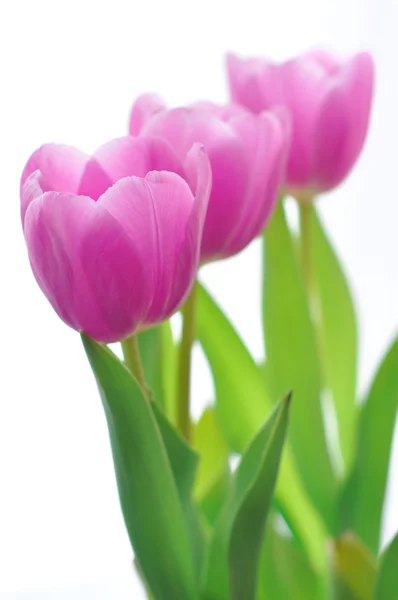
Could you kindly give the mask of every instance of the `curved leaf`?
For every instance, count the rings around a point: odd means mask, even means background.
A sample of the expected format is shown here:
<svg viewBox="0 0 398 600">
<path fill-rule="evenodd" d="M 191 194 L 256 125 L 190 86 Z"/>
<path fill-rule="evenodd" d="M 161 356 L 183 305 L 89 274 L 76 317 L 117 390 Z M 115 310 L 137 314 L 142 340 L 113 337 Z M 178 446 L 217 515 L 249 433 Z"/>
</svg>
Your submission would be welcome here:
<svg viewBox="0 0 398 600">
<path fill-rule="evenodd" d="M 297 543 L 292 536 L 283 535 L 278 532 L 274 518 L 269 521 L 266 531 L 266 535 L 263 544 L 257 590 L 256 600 L 293 600 L 298 599 L 321 600 L 321 584 L 302 549 Z"/>
<path fill-rule="evenodd" d="M 158 425 L 164 444 L 183 507 L 190 498 L 197 470 L 199 459 L 198 455 L 187 443 L 169 421 L 157 404 L 153 402 L 152 409 Z"/>
<path fill-rule="evenodd" d="M 351 295 L 344 272 L 323 228 L 314 206 L 311 206 L 311 229 L 312 255 L 320 313 L 319 333 L 321 343 L 320 347 L 322 355 L 321 360 L 326 384 L 331 391 L 338 421 L 340 444 L 342 455 L 346 469 L 351 466 L 354 451 L 355 431 L 357 412 L 355 404 L 356 396 L 357 364 L 357 354 L 358 342 L 356 317 Z"/>
<path fill-rule="evenodd" d="M 267 376 L 273 398 L 278 398 L 289 389 L 294 389 L 295 401 L 292 411 L 289 434 L 294 456 L 303 481 L 309 495 L 322 515 L 330 531 L 334 529 L 334 506 L 337 488 L 327 445 L 320 399 L 321 392 L 319 366 L 314 328 L 311 322 L 307 298 L 297 261 L 293 244 L 286 220 L 282 202 L 280 202 L 264 234 L 263 293 L 263 319 L 267 366 Z"/>
<path fill-rule="evenodd" d="M 197 322 L 197 333 L 199 341 L 209 361 L 213 374 L 216 391 L 216 411 L 218 420 L 232 450 L 236 452 L 241 452 L 268 416 L 273 405 L 269 398 L 259 369 L 229 322 L 203 286 L 198 285 Z"/>
<path fill-rule="evenodd" d="M 377 372 L 366 401 L 362 407 L 360 415 L 357 452 L 352 471 L 343 494 L 341 506 L 341 526 L 342 530 L 352 529 L 376 557 L 379 550 L 383 508 L 384 504 L 393 437 L 398 404 L 398 338 L 393 344 L 384 358 Z"/>
<path fill-rule="evenodd" d="M 167 322 L 142 332 L 138 336 L 139 349 L 144 371 L 146 382 L 151 392 L 153 397 L 162 408 L 170 421 L 175 425 L 176 419 L 176 408 L 175 404 L 176 398 L 175 390 L 177 353 L 172 336 L 170 322 Z"/>
<path fill-rule="evenodd" d="M 163 440 L 149 402 L 145 399 L 139 386 L 131 374 L 110 350 L 82 334 L 82 341 L 100 390 L 108 425 L 121 504 L 128 533 L 145 580 L 147 581 L 156 600 L 174 600 L 178 598 L 197 599 L 197 592 L 193 560 L 185 518 Z"/>
<path fill-rule="evenodd" d="M 229 452 L 228 446 L 224 439 L 220 434 L 214 410 L 209 407 L 204 410 L 200 419 L 193 429 L 193 446 L 200 456 L 200 461 L 195 486 L 195 497 L 199 502 L 205 497 L 224 475 L 228 466 Z"/>
<path fill-rule="evenodd" d="M 191 546 L 195 562 L 198 579 L 201 571 L 203 555 L 205 542 L 205 538 L 202 525 L 200 521 L 198 512 L 192 498 L 192 493 L 198 465 L 199 457 L 197 453 L 192 449 L 168 420 L 158 405 L 154 402 L 152 407 L 166 450 L 185 516 L 191 542 Z"/>
<path fill-rule="evenodd" d="M 381 556 L 379 560 L 379 567 L 377 577 L 375 594 L 374 595 L 374 600 L 398 600 L 398 534 L 395 537 Z"/>
<path fill-rule="evenodd" d="M 162 406 L 164 406 L 164 393 L 162 377 L 162 330 L 160 325 L 142 332 L 138 336 L 139 349 L 145 376 L 145 380 L 153 398 Z"/>
<path fill-rule="evenodd" d="M 178 346 L 173 342 L 172 331 L 170 321 L 167 321 L 161 325 L 162 337 L 162 363 L 163 369 L 162 378 L 164 393 L 164 400 L 163 404 L 165 408 L 166 415 L 173 425 L 176 425 L 177 421 L 177 392 L 176 388 L 177 380 Z"/>
<path fill-rule="evenodd" d="M 262 374 L 262 367 L 258 367 L 228 320 L 206 290 L 202 286 L 198 286 L 198 307 L 197 330 L 199 340 L 210 364 L 216 389 L 216 408 L 218 420 L 232 451 L 239 452 L 247 445 L 267 418 L 273 407 L 265 389 Z M 277 484 L 276 498 L 292 530 L 296 532 L 308 552 L 313 566 L 318 570 L 324 570 L 324 553 L 325 533 L 324 528 L 308 499 L 297 474 L 289 446 L 285 449 Z"/>
<path fill-rule="evenodd" d="M 279 403 L 267 421 L 244 452 L 241 462 L 233 478 L 233 483 L 226 507 L 216 524 L 210 544 L 204 583 L 204 597 L 214 600 L 224 600 L 228 597 L 232 600 L 252 600 L 255 596 L 256 579 L 265 523 L 271 504 L 286 432 L 290 400 L 289 395 L 285 400 Z"/>
</svg>

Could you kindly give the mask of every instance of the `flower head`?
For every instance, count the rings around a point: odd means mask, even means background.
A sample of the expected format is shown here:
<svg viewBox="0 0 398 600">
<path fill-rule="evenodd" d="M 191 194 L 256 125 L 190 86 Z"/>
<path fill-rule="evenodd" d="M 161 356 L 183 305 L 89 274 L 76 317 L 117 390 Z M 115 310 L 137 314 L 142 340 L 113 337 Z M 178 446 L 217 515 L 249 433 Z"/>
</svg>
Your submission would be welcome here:
<svg viewBox="0 0 398 600">
<path fill-rule="evenodd" d="M 186 299 L 194 282 L 199 262 L 202 233 L 211 186 L 211 170 L 204 149 L 197 145 L 187 154 L 186 163 L 194 180 L 194 194 L 179 173 L 185 171 L 184 166 L 169 146 L 159 139 L 125 137 L 106 144 L 91 158 L 71 147 L 52 144 L 42 146 L 30 158 L 23 172 L 21 184 L 21 208 L 23 227 L 32 269 L 40 287 L 60 317 L 70 326 L 102 342 L 114 342 L 166 319 L 176 311 Z"/>
<path fill-rule="evenodd" d="M 287 121 L 278 114 L 266 111 L 256 116 L 235 104 L 223 107 L 208 103 L 202 103 L 183 108 L 167 109 L 158 97 L 144 94 L 134 103 L 130 121 L 130 134 L 134 136 L 155 136 L 168 142 L 182 162 L 193 143 L 202 143 L 209 157 L 212 170 L 212 190 L 204 228 L 201 251 L 202 262 L 230 256 L 240 251 L 261 232 L 270 216 L 283 179 L 289 133 Z M 186 168 L 185 177 L 191 184 L 191 173 Z"/>
<path fill-rule="evenodd" d="M 304 197 L 334 188 L 345 178 L 355 163 L 362 149 L 367 133 L 373 93 L 374 65 L 371 56 L 366 53 L 359 53 L 344 61 L 339 61 L 329 53 L 317 51 L 305 54 L 292 60 L 279 64 L 260 58 L 244 59 L 231 55 L 226 60 L 232 99 L 255 113 L 281 106 L 289 110 L 292 121 L 292 138 L 287 167 L 287 188 L 293 195 Z"/>
</svg>

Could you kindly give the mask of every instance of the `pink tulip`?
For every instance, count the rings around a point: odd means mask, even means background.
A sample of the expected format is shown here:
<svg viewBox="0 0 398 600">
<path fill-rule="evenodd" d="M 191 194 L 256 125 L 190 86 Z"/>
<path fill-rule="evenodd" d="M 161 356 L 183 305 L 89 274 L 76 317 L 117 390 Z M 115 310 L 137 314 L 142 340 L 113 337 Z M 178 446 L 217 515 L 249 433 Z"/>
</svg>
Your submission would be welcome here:
<svg viewBox="0 0 398 600">
<path fill-rule="evenodd" d="M 91 158 L 73 148 L 52 144 L 44 145 L 32 155 L 23 172 L 21 186 L 21 207 L 24 232 L 33 271 L 39 285 L 57 313 L 68 325 L 102 342 L 114 342 L 168 318 L 183 304 L 193 286 L 199 262 L 202 233 L 211 186 L 211 169 L 204 149 L 197 145 L 188 152 L 184 166 L 163 140 L 125 137 L 106 144 Z M 195 195 L 177 172 L 190 171 L 195 182 Z"/>
<path fill-rule="evenodd" d="M 137 100 L 132 109 L 130 124 L 130 135 L 135 136 L 147 135 L 160 137 L 171 145 L 182 162 L 193 143 L 198 142 L 204 145 L 211 164 L 213 179 L 212 190 L 204 228 L 201 251 L 201 262 L 208 261 L 230 256 L 240 251 L 261 232 L 270 216 L 283 180 L 288 138 L 288 128 L 284 118 L 270 112 L 253 115 L 237 105 L 221 107 L 208 103 L 202 103 L 186 108 L 167 109 L 157 97 L 145 94 Z M 191 174 L 186 171 L 186 179 L 190 184 Z"/>
<path fill-rule="evenodd" d="M 357 160 L 365 141 L 368 128 L 373 93 L 374 65 L 371 56 L 366 53 L 358 54 L 346 61 L 340 62 L 327 52 L 311 52 L 281 64 L 276 64 L 264 59 L 244 59 L 231 55 L 226 60 L 232 99 L 256 113 L 279 106 L 284 106 L 290 111 L 292 119 L 292 140 L 287 168 L 287 187 L 291 194 L 305 199 L 317 193 L 334 188 L 345 178 Z"/>
</svg>

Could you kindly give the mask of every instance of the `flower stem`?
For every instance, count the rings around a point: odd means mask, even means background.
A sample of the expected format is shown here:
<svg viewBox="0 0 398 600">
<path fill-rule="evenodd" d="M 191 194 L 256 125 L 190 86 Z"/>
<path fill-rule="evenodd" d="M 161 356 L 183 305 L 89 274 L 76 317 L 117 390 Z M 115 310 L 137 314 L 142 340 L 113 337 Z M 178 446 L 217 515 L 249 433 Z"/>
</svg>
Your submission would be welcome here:
<svg viewBox="0 0 398 600">
<path fill-rule="evenodd" d="M 141 387 L 147 400 L 148 398 L 148 389 L 146 384 L 143 366 L 142 364 L 137 335 L 132 335 L 121 342 L 125 363 L 137 380 Z"/>
<path fill-rule="evenodd" d="M 190 386 L 191 374 L 192 348 L 196 333 L 196 311 L 197 289 L 196 281 L 189 297 L 182 310 L 183 327 L 182 332 L 182 337 L 179 352 L 177 395 L 177 426 L 179 431 L 188 442 L 190 439 Z"/>
</svg>

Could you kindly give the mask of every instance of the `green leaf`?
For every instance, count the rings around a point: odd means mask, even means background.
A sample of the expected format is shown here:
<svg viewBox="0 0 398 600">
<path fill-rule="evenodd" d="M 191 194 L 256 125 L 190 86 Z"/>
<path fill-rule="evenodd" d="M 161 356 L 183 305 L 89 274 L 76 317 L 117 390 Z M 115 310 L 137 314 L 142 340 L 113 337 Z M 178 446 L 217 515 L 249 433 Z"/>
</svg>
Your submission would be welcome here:
<svg viewBox="0 0 398 600">
<path fill-rule="evenodd" d="M 373 382 L 368 396 L 361 410 L 359 424 L 357 453 L 352 471 L 343 494 L 341 505 L 341 528 L 353 530 L 372 552 L 376 556 L 379 550 L 383 510 L 398 402 L 398 338 L 393 344 L 384 358 Z"/>
<path fill-rule="evenodd" d="M 193 446 L 200 457 L 200 461 L 194 489 L 194 497 L 200 508 L 209 526 L 213 525 L 225 500 L 229 485 L 230 474 L 229 463 L 229 447 L 220 432 L 215 413 L 213 408 L 209 407 L 204 410 L 199 421 L 193 426 Z"/>
<path fill-rule="evenodd" d="M 190 498 L 195 478 L 199 460 L 198 454 L 192 449 L 168 420 L 160 407 L 153 403 L 152 407 L 166 450 L 183 507 Z"/>
<path fill-rule="evenodd" d="M 173 339 L 170 321 L 167 321 L 160 326 L 162 331 L 162 345 L 163 351 L 162 355 L 163 371 L 162 375 L 164 394 L 164 401 L 165 411 L 168 418 L 175 426 L 177 422 L 177 391 L 176 387 L 177 381 L 178 348 Z"/>
<path fill-rule="evenodd" d="M 121 504 L 128 533 L 145 580 L 147 581 L 156 600 L 174 600 L 178 598 L 197 599 L 194 565 L 185 518 L 165 446 L 150 404 L 144 397 L 140 387 L 129 371 L 110 350 L 82 334 L 82 341 L 99 387 L 108 425 Z"/>
<path fill-rule="evenodd" d="M 385 551 L 382 554 L 379 560 L 379 567 L 377 575 L 376 588 L 374 598 L 374 600 L 398 600 L 398 536 L 397 534 Z"/>
<path fill-rule="evenodd" d="M 187 444 L 180 434 L 168 420 L 159 406 L 154 402 L 152 408 L 163 439 L 184 512 L 191 542 L 191 546 L 195 562 L 198 578 L 201 570 L 205 541 L 205 537 L 202 525 L 196 508 L 192 500 L 192 491 L 196 475 L 199 458 L 198 454 Z"/>
<path fill-rule="evenodd" d="M 233 328 L 203 286 L 198 285 L 197 322 L 197 332 L 198 338 L 212 368 L 216 390 L 216 407 L 217 417 L 232 450 L 236 452 L 241 452 L 248 442 L 266 419 L 272 405 L 263 383 L 260 370 L 257 366 Z"/>
<path fill-rule="evenodd" d="M 225 503 L 229 492 L 231 481 L 231 475 L 227 468 L 218 481 L 208 491 L 204 497 L 198 501 L 200 507 L 201 513 L 206 521 L 206 524 L 212 529 L 217 519 L 218 518 Z"/>
<path fill-rule="evenodd" d="M 228 597 L 232 600 L 250 600 L 254 599 L 258 565 L 267 514 L 270 508 L 287 427 L 290 395 L 285 400 L 279 403 L 270 417 L 243 454 L 241 462 L 233 478 L 233 485 L 225 509 L 216 524 L 210 544 L 204 586 L 204 596 L 213 600 L 224 600 Z"/>
<path fill-rule="evenodd" d="M 298 599 L 319 600 L 321 596 L 321 584 L 315 573 L 311 567 L 307 557 L 303 550 L 292 536 L 283 535 L 277 531 L 275 517 L 269 520 L 263 545 L 261 556 L 260 570 L 258 579 L 256 600 L 294 600 Z"/>
<path fill-rule="evenodd" d="M 340 444 L 342 455 L 346 469 L 351 467 L 354 451 L 355 431 L 357 412 L 355 404 L 356 396 L 357 364 L 357 356 L 358 342 L 356 317 L 351 295 L 344 272 L 324 230 L 314 207 L 311 207 L 311 234 L 313 266 L 320 312 L 319 334 L 322 357 L 322 366 L 326 384 L 330 389 L 332 394 L 338 421 Z"/>
<path fill-rule="evenodd" d="M 289 389 L 294 389 L 295 401 L 292 411 L 289 435 L 295 459 L 305 486 L 311 498 L 323 517 L 330 531 L 334 530 L 334 506 L 336 494 L 336 483 L 327 446 L 320 397 L 321 387 L 315 333 L 311 322 L 307 298 L 297 261 L 291 236 L 287 224 L 282 202 L 280 202 L 264 234 L 263 312 L 264 334 L 267 359 L 267 375 L 272 396 L 277 399 Z"/>
<path fill-rule="evenodd" d="M 162 339 L 163 335 L 162 330 L 162 326 L 158 326 L 142 332 L 138 335 L 138 343 L 145 376 L 145 380 L 155 400 L 162 406 L 164 406 L 164 393 L 162 375 Z"/>
<path fill-rule="evenodd" d="M 371 600 L 372 598 L 376 577 L 376 561 L 364 545 L 351 533 L 347 533 L 332 542 L 332 560 L 336 578 L 342 581 L 346 589 L 345 593 L 345 597 L 351 597 L 347 594 L 352 593 L 352 598 L 356 600 Z"/>
<path fill-rule="evenodd" d="M 141 358 L 144 370 L 145 378 L 147 384 L 155 400 L 163 409 L 169 420 L 175 425 L 176 419 L 176 394 L 175 390 L 177 354 L 175 345 L 173 341 L 170 323 L 169 321 L 155 327 L 149 329 L 138 334 L 138 339 Z"/>
<path fill-rule="evenodd" d="M 210 364 L 216 389 L 216 409 L 217 419 L 232 451 L 241 452 L 257 432 L 271 412 L 273 405 L 265 389 L 262 374 L 263 367 L 258 367 L 231 324 L 208 293 L 202 286 L 198 286 L 198 300 L 197 331 L 199 340 Z M 319 571 L 325 569 L 324 551 L 325 531 L 307 496 L 297 475 L 291 452 L 288 445 L 285 449 L 277 484 L 276 497 L 279 504 L 289 525 L 299 536 L 309 555 L 313 566 Z"/>
<path fill-rule="evenodd" d="M 214 410 L 208 406 L 203 413 L 199 421 L 193 428 L 193 446 L 200 457 L 200 461 L 195 486 L 195 498 L 200 502 L 224 476 L 228 469 L 229 447 L 220 433 Z"/>
</svg>

